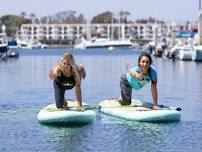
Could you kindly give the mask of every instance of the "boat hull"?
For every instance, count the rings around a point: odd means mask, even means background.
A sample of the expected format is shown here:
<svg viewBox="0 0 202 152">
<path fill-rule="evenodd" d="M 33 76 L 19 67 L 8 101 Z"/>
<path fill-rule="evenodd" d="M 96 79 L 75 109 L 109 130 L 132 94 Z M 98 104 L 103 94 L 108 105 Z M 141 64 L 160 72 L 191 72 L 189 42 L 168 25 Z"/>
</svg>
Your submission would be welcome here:
<svg viewBox="0 0 202 152">
<path fill-rule="evenodd" d="M 199 50 L 199 48 L 195 48 L 192 52 L 192 60 L 195 61 L 202 61 L 202 46 Z"/>
</svg>

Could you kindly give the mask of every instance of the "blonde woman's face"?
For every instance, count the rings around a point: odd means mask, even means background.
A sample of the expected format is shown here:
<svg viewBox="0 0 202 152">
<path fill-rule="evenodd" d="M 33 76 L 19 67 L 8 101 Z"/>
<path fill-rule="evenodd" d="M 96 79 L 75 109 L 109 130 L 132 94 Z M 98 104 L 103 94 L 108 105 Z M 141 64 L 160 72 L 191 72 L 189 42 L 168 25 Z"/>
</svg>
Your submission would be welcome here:
<svg viewBox="0 0 202 152">
<path fill-rule="evenodd" d="M 63 59 L 61 63 L 62 67 L 65 68 L 71 68 L 71 64 L 70 64 L 69 60 L 65 59 Z"/>
</svg>

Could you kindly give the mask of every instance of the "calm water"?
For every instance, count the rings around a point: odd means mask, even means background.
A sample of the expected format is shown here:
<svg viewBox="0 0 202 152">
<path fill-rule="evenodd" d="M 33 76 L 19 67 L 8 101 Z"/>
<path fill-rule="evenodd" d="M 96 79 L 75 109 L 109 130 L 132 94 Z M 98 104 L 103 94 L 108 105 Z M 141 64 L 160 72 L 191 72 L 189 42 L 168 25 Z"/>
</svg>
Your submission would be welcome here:
<svg viewBox="0 0 202 152">
<path fill-rule="evenodd" d="M 54 101 L 54 97 L 52 83 L 48 78 L 48 74 L 49 70 L 59 63 L 60 56 L 67 52 L 72 52 L 76 59 L 77 63 L 85 65 L 87 77 L 82 84 L 83 101 L 95 106 L 101 101 L 108 98 L 115 98 L 120 96 L 119 80 L 121 75 L 127 68 L 127 64 L 136 64 L 139 52 L 131 50 L 118 50 L 110 52 L 105 50 L 94 50 L 82 51 L 76 50 L 72 51 L 64 50 L 35 50 L 31 51 L 25 50 L 20 50 L 20 57 L 17 59 L 11 59 L 0 63 L 0 151 L 4 152 L 17 151 L 23 152 L 32 151 L 47 151 L 62 152 L 66 151 L 79 152 L 99 152 L 132 152 L 136 151 L 153 152 L 167 152 L 190 151 L 199 152 L 202 148 L 202 63 L 188 62 L 178 61 L 174 62 L 157 58 L 153 58 L 155 66 L 158 72 L 158 81 L 159 103 L 182 108 L 182 118 L 180 122 L 163 124 L 132 122 L 115 118 L 102 114 L 97 111 L 97 119 L 94 123 L 82 126 L 51 126 L 41 125 L 37 120 L 37 116 L 38 110 Z M 133 93 L 133 98 L 144 100 L 151 102 L 150 84 L 141 90 Z M 75 98 L 74 91 L 70 91 L 65 95 L 70 98 Z"/>
</svg>

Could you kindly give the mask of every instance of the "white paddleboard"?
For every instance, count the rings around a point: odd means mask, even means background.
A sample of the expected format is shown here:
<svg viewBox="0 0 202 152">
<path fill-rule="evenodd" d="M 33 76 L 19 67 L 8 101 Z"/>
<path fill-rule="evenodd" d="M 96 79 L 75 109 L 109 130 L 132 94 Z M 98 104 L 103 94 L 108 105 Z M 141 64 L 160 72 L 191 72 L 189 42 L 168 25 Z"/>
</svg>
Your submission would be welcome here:
<svg viewBox="0 0 202 152">
<path fill-rule="evenodd" d="M 55 104 L 51 104 L 45 107 L 41 110 L 40 111 L 37 116 L 38 121 L 42 123 L 49 124 L 66 123 L 89 123 L 93 122 L 96 118 L 96 114 L 94 110 L 90 110 L 78 111 L 77 109 L 77 105 L 78 105 L 76 101 L 68 101 L 69 110 L 59 109 L 58 110 Z M 83 105 L 88 105 L 84 103 L 83 103 Z"/>
<path fill-rule="evenodd" d="M 153 104 L 133 99 L 131 105 L 121 106 L 115 99 L 113 100 L 105 100 L 99 103 L 100 111 L 106 114 L 107 114 L 121 118 L 134 121 L 151 122 L 167 122 L 180 121 L 181 115 L 180 111 L 181 109 L 179 108 L 169 107 L 161 105 L 159 110 L 156 110 L 152 109 Z"/>
</svg>

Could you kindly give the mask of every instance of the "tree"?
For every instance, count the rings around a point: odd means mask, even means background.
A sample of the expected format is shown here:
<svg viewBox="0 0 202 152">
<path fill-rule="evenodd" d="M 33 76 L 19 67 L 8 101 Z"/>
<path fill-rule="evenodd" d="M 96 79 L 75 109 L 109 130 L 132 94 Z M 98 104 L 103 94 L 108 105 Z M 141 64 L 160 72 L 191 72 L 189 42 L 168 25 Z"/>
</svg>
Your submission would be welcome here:
<svg viewBox="0 0 202 152">
<path fill-rule="evenodd" d="M 37 16 L 33 13 L 32 13 L 29 15 L 32 22 L 33 24 L 34 22 L 34 18 Z"/>
<path fill-rule="evenodd" d="M 69 23 L 69 24 L 73 23 L 77 23 L 77 19 L 76 14 L 78 12 L 71 10 L 70 10 L 66 12 L 67 14 L 67 15 L 65 19 L 65 23 Z"/>
<path fill-rule="evenodd" d="M 86 21 L 83 14 L 79 14 L 79 15 L 77 19 L 78 23 L 85 23 Z"/>
<path fill-rule="evenodd" d="M 0 19 L 0 24 L 1 22 L 0 26 L 2 26 L 4 24 L 6 27 L 6 32 L 8 36 L 14 37 L 16 33 L 17 29 L 19 29 L 21 26 L 21 24 L 28 23 L 32 22 L 28 19 L 21 17 L 23 16 L 9 15 L 5 15 L 6 16 L 2 16 Z"/>
<path fill-rule="evenodd" d="M 130 12 L 126 11 L 120 11 L 119 14 L 120 19 L 119 17 L 120 23 L 127 23 L 127 21 L 128 23 L 127 18 L 130 14 Z"/>
<path fill-rule="evenodd" d="M 113 13 L 109 11 L 105 11 L 107 12 L 104 12 L 100 14 L 99 14 L 96 16 L 94 16 L 91 22 L 94 23 L 111 23 L 113 19 Z"/>
<path fill-rule="evenodd" d="M 20 15 L 23 19 L 24 18 L 26 17 L 26 13 L 24 11 L 20 13 Z"/>
<path fill-rule="evenodd" d="M 48 22 L 48 18 L 49 17 L 45 16 L 41 18 L 40 21 L 41 24 L 47 24 Z"/>
</svg>

